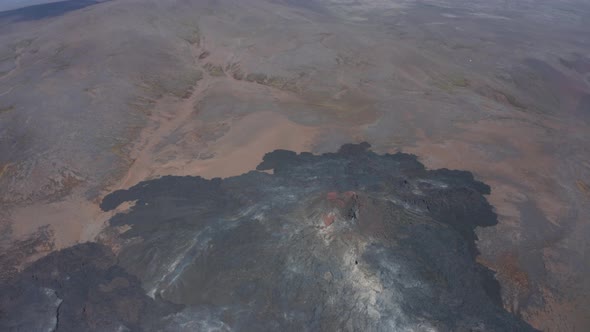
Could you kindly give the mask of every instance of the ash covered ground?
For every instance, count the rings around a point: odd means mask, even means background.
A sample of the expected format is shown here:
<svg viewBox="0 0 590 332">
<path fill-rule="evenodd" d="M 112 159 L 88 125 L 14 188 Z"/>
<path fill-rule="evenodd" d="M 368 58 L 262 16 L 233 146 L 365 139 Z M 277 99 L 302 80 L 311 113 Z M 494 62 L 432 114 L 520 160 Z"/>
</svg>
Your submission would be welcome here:
<svg viewBox="0 0 590 332">
<path fill-rule="evenodd" d="M 209 180 L 190 176 L 167 176 L 111 193 L 104 198 L 100 208 L 111 211 L 125 202 L 135 202 L 129 211 L 117 214 L 109 221 L 114 233 L 111 240 L 118 243 L 116 254 L 107 246 L 94 243 L 81 244 L 51 254 L 34 263 L 0 289 L 2 293 L 0 328 L 4 330 L 98 331 L 157 330 L 194 331 L 200 330 L 381 331 L 534 331 L 529 325 L 502 308 L 500 286 L 489 269 L 476 262 L 475 227 L 495 226 L 497 219 L 485 197 L 491 189 L 466 171 L 428 170 L 412 155 L 399 153 L 380 155 L 370 151 L 367 143 L 343 145 L 338 152 L 319 155 L 280 150 L 266 154 L 256 170 L 239 176 Z"/>
</svg>

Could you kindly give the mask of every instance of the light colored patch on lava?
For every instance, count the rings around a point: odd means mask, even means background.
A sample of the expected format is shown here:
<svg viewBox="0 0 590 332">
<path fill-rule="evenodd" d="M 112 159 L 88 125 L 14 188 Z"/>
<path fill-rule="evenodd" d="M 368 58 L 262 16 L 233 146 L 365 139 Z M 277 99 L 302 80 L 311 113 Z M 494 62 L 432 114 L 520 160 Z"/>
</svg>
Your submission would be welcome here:
<svg viewBox="0 0 590 332">
<path fill-rule="evenodd" d="M 369 317 L 374 320 L 377 321 L 381 319 L 381 310 L 378 296 L 384 289 L 382 284 L 378 277 L 370 274 L 363 270 L 358 264 L 359 253 L 355 248 L 351 248 L 349 251 L 345 252 L 342 259 L 343 263 L 342 269 L 348 272 L 347 278 L 346 278 L 358 295 L 358 299 L 356 304 L 357 308 L 360 312 L 366 311 Z M 363 252 L 364 248 L 357 250 Z"/>
</svg>

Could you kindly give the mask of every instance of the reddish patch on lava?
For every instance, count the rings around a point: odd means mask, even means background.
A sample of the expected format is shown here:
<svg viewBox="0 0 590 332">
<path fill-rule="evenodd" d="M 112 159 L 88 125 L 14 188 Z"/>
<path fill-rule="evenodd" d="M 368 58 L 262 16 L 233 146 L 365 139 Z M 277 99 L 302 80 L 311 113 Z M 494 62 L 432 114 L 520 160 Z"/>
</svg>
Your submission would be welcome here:
<svg viewBox="0 0 590 332">
<path fill-rule="evenodd" d="M 347 191 L 342 193 L 336 192 L 328 192 L 326 196 L 326 199 L 334 206 L 339 208 L 343 208 L 349 203 L 352 201 L 357 201 L 358 197 L 358 195 L 353 191 Z"/>
<path fill-rule="evenodd" d="M 324 213 L 322 217 L 325 226 L 327 227 L 334 223 L 337 217 L 340 216 L 345 219 L 356 218 L 360 204 L 359 201 L 359 197 L 357 193 L 353 191 L 340 192 L 332 191 L 326 194 L 326 198 L 328 205 L 328 209 L 329 213 Z"/>
<path fill-rule="evenodd" d="M 359 196 L 353 191 L 347 191 L 343 193 L 344 198 L 348 200 L 353 199 L 355 199 Z"/>
<path fill-rule="evenodd" d="M 333 205 L 341 208 L 344 207 L 345 203 L 341 198 L 341 197 L 340 193 L 336 192 L 329 192 L 326 197 L 329 202 L 333 204 Z"/>
<path fill-rule="evenodd" d="M 337 193 L 339 192 L 328 192 L 326 196 L 326 199 L 330 201 L 332 201 L 338 199 L 339 194 Z"/>
<path fill-rule="evenodd" d="M 330 213 L 324 215 L 323 218 L 324 224 L 327 228 L 329 226 L 335 221 L 336 217 L 334 213 L 330 212 Z"/>
</svg>

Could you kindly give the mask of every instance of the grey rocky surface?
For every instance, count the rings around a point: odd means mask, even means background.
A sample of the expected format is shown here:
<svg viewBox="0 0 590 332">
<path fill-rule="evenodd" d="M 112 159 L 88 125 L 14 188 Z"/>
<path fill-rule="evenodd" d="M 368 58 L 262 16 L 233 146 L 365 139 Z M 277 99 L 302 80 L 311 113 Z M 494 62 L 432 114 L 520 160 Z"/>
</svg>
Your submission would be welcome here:
<svg viewBox="0 0 590 332">
<path fill-rule="evenodd" d="M 114 209 L 123 202 L 134 201 L 135 205 L 127 212 L 118 214 L 111 219 L 110 227 L 128 227 L 120 236 L 120 251 L 115 255 L 106 247 L 96 244 L 82 244 L 52 254 L 38 261 L 21 273 L 11 285 L 0 290 L 16 299 L 17 305 L 2 302 L 0 325 L 9 330 L 26 329 L 31 322 L 45 323 L 59 309 L 59 331 L 106 330 L 167 330 L 320 331 L 533 331 L 530 325 L 502 309 L 499 284 L 489 269 L 476 262 L 475 228 L 496 225 L 497 218 L 484 196 L 490 189 L 466 171 L 428 170 L 410 154 L 379 155 L 369 150 L 368 143 L 343 145 L 338 152 L 319 155 L 280 150 L 267 154 L 257 170 L 231 178 L 207 180 L 199 177 L 167 176 L 114 192 L 105 197 L 101 205 L 104 210 Z M 34 292 L 45 294 L 53 304 L 33 311 L 27 308 L 40 302 Z"/>
</svg>

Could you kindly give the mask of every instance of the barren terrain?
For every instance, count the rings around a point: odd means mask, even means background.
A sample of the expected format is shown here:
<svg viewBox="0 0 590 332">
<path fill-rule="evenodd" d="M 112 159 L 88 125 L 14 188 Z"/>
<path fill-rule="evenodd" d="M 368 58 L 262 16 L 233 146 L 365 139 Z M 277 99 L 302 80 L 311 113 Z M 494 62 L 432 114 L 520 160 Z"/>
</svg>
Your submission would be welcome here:
<svg viewBox="0 0 590 332">
<path fill-rule="evenodd" d="M 429 169 L 449 168 L 468 171 L 492 189 L 486 196 L 498 218 L 498 225 L 477 229 L 478 262 L 492 270 L 500 283 L 502 307 L 542 331 L 582 331 L 590 328 L 590 265 L 587 260 L 590 231 L 590 43 L 590 4 L 583 1 L 458 1 L 222 0 L 216 1 L 164 0 L 116 0 L 55 3 L 0 12 L 0 268 L 0 282 L 11 279 L 39 259 L 55 251 L 86 242 L 97 242 L 117 252 L 124 246 L 111 219 L 126 208 L 105 212 L 99 206 L 109 193 L 168 175 L 230 178 L 254 170 L 266 153 L 277 149 L 318 153 L 336 152 L 345 143 L 369 142 L 376 153 L 412 152 Z"/>
</svg>

